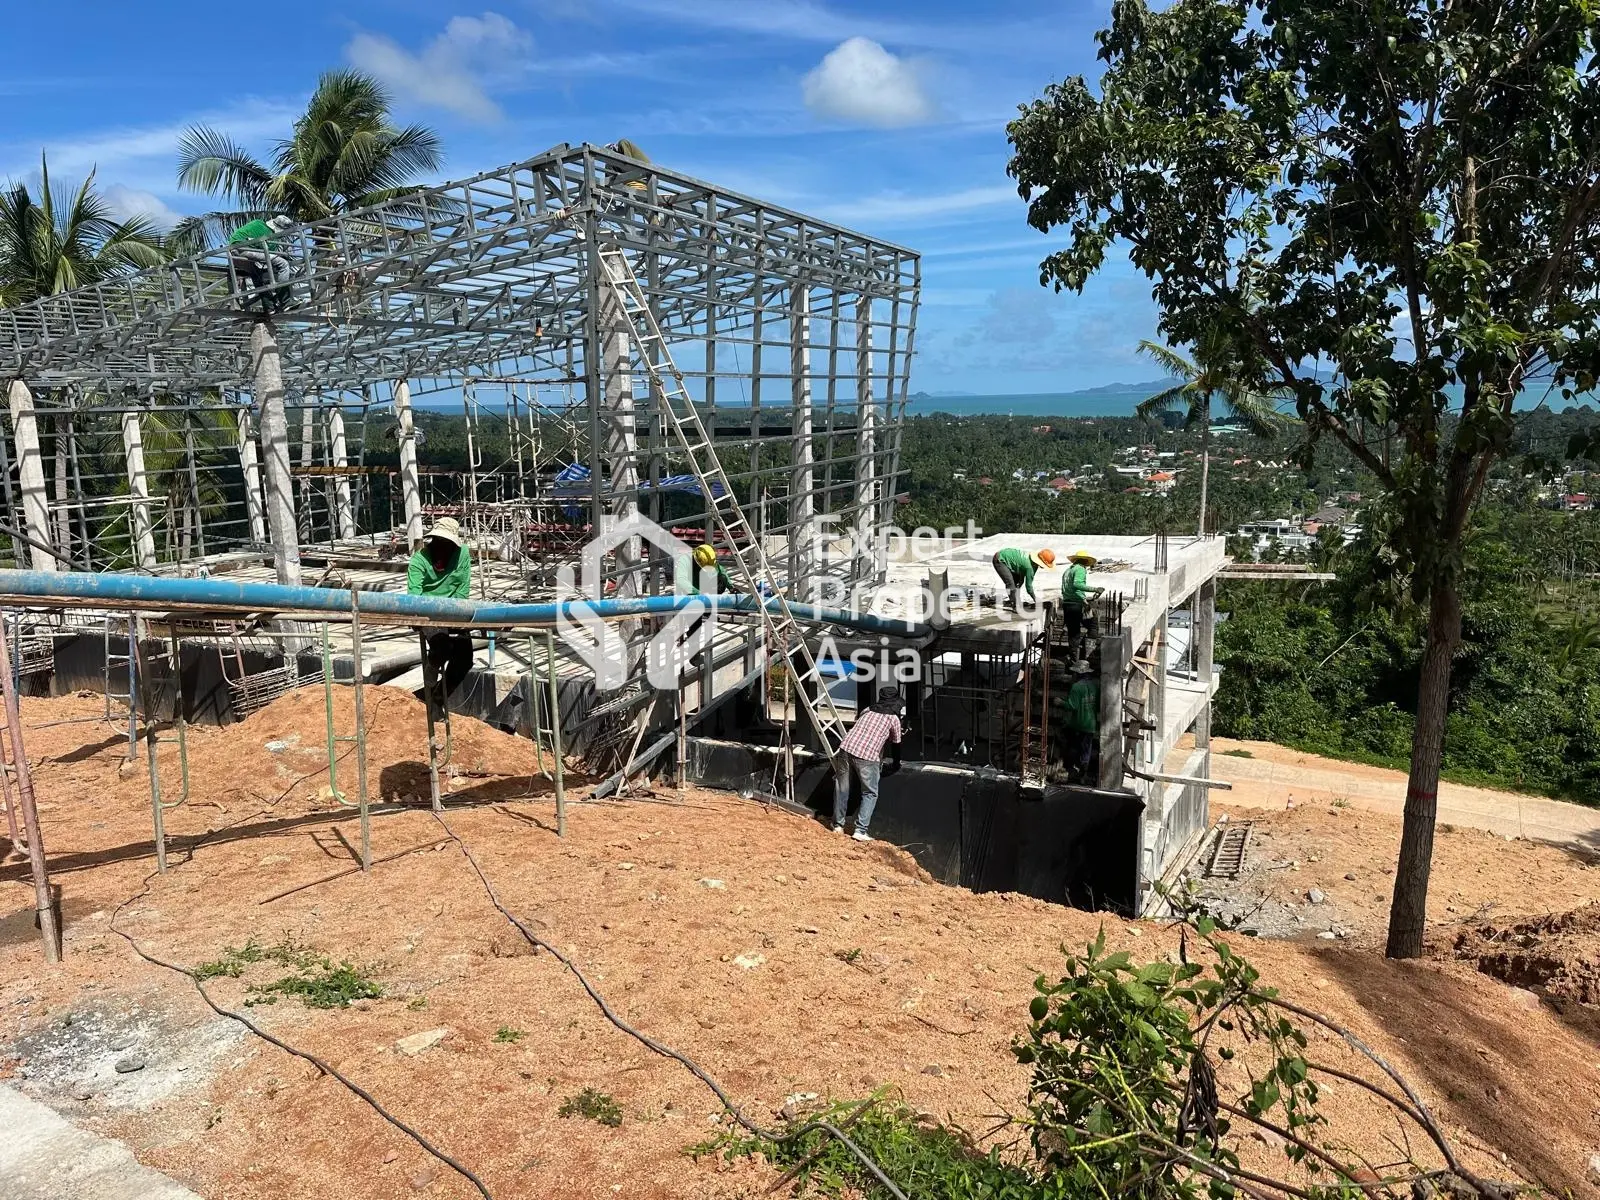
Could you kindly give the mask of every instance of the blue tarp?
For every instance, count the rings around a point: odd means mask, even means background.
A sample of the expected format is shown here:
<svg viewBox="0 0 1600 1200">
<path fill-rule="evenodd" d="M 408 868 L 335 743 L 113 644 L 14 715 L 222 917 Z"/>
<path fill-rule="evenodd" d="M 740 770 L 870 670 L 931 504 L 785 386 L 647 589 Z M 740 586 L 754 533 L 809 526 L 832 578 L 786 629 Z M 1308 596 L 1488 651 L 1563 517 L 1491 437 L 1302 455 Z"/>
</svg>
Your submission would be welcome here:
<svg viewBox="0 0 1600 1200">
<path fill-rule="evenodd" d="M 591 475 L 589 468 L 580 464 L 571 464 L 562 468 L 555 477 L 553 493 L 557 498 L 587 498 L 589 494 L 588 486 Z M 671 492 L 701 495 L 702 490 L 696 477 L 690 473 L 663 477 L 656 486 L 647 479 L 641 479 L 638 489 L 642 494 L 659 489 L 662 493 Z M 719 498 L 726 492 L 721 484 L 713 483 L 713 496 Z"/>
</svg>

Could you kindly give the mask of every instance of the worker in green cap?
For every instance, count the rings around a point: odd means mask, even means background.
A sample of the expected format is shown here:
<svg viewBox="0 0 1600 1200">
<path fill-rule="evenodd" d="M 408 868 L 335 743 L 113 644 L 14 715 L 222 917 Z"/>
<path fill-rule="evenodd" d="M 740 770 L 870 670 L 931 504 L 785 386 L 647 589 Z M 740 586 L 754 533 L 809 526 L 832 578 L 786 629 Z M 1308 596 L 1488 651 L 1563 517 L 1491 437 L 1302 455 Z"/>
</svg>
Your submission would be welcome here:
<svg viewBox="0 0 1600 1200">
<path fill-rule="evenodd" d="M 1094 756 L 1098 745 L 1100 687 L 1088 661 L 1080 659 L 1072 664 L 1072 673 L 1075 677 L 1064 698 L 1058 697 L 1051 703 L 1065 730 L 1065 749 L 1064 758 L 1070 777 L 1076 782 L 1091 784 L 1095 781 L 1092 772 Z"/>
</svg>

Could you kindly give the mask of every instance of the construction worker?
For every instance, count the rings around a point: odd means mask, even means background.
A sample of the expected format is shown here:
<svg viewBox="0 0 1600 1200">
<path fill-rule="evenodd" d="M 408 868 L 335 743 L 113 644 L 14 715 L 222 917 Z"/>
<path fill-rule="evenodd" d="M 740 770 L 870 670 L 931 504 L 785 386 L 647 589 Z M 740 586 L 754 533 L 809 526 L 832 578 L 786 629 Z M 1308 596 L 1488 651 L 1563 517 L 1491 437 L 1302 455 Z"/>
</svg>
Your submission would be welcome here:
<svg viewBox="0 0 1600 1200">
<path fill-rule="evenodd" d="M 435 522 L 422 543 L 408 561 L 407 594 L 454 599 L 467 599 L 470 591 L 470 555 L 464 544 L 458 523 L 454 517 L 443 517 Z M 471 634 L 464 630 L 447 629 L 425 635 L 427 657 L 435 678 L 434 703 L 442 710 L 448 697 L 465 680 L 474 661 Z"/>
<path fill-rule="evenodd" d="M 1105 590 L 1101 587 L 1091 588 L 1088 581 L 1088 568 L 1097 564 L 1097 558 L 1081 548 L 1070 556 L 1068 568 L 1062 580 L 1061 594 L 1064 626 L 1069 651 L 1075 654 L 1084 653 L 1079 641 L 1085 622 L 1085 610 L 1087 602 L 1100 596 Z"/>
<path fill-rule="evenodd" d="M 1059 708 L 1066 734 L 1064 759 L 1070 776 L 1075 782 L 1094 783 L 1093 764 L 1098 744 L 1100 687 L 1088 660 L 1080 659 L 1072 664 L 1071 670 L 1075 678 L 1064 699 L 1055 699 L 1053 706 Z"/>
<path fill-rule="evenodd" d="M 1031 552 L 1009 547 L 1000 550 L 993 556 L 992 563 L 1009 596 L 1013 608 L 1020 612 L 1022 607 L 1022 592 L 1025 587 L 1031 602 L 1037 602 L 1034 586 L 1035 572 L 1042 567 L 1053 567 L 1055 560 L 1054 551 L 1047 549 Z"/>
<path fill-rule="evenodd" d="M 294 223 L 289 217 L 279 215 L 266 220 L 255 219 L 239 227 L 228 238 L 229 256 L 236 270 L 248 276 L 252 286 L 259 289 L 272 284 L 285 284 L 291 273 L 289 262 L 279 253 L 280 246 L 269 238 L 292 227 Z M 281 310 L 289 300 L 289 288 L 274 288 L 269 301 L 270 306 Z M 245 243 L 264 243 L 253 246 Z"/>
<path fill-rule="evenodd" d="M 852 837 L 857 841 L 868 842 L 872 840 L 868 828 L 877 802 L 883 750 L 886 743 L 893 743 L 894 769 L 900 766 L 903 701 L 898 688 L 882 688 L 870 709 L 859 716 L 843 741 L 835 768 L 834 785 L 833 832 L 843 833 L 850 796 L 852 776 L 861 783 L 861 800 Z"/>
<path fill-rule="evenodd" d="M 716 594 L 736 593 L 741 591 L 729 574 L 719 561 L 715 548 L 709 544 L 703 543 L 696 546 L 692 552 L 693 571 L 690 587 L 693 594 L 702 594 L 698 584 L 699 572 L 716 569 Z"/>
</svg>

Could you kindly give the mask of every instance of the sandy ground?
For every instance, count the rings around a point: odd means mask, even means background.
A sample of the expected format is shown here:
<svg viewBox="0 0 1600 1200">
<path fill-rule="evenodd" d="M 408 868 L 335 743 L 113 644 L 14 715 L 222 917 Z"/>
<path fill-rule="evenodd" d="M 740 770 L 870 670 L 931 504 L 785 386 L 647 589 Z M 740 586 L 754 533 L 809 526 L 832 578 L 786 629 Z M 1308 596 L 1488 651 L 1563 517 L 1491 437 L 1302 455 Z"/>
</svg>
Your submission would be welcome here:
<svg viewBox="0 0 1600 1200">
<path fill-rule="evenodd" d="M 495 909 L 441 824 L 415 808 L 373 820 L 376 869 L 271 898 L 349 866 L 356 822 L 327 799 L 320 693 L 290 697 L 231 730 L 192 730 L 193 798 L 166 816 L 178 846 L 169 874 L 151 879 L 148 793 L 141 772 L 120 777 L 117 732 L 89 721 L 100 700 L 27 701 L 24 711 L 50 856 L 67 918 L 66 963 L 46 969 L 31 924 L 31 892 L 22 866 L 0 869 L 0 1054 L 16 1084 L 85 1126 L 124 1138 L 141 1160 L 210 1198 L 472 1196 L 471 1188 L 330 1078 L 209 1014 L 186 979 L 139 960 L 110 928 L 113 920 L 151 954 L 189 965 L 213 960 L 227 947 L 290 941 L 367 967 L 385 994 L 346 1009 L 311 1010 L 291 1000 L 244 1010 L 285 1040 L 324 1057 L 483 1178 L 494 1197 L 757 1197 L 778 1178 L 765 1164 L 688 1158 L 682 1151 L 722 1128 L 718 1103 L 693 1076 L 614 1029 L 553 956 L 532 953 Z M 505 903 L 578 962 L 624 1017 L 696 1059 L 762 1121 L 799 1091 L 844 1099 L 889 1085 L 916 1107 L 975 1129 L 1024 1100 L 1027 1076 L 1010 1053 L 1038 973 L 1059 974 L 1061 945 L 1082 945 L 1103 923 L 1110 941 L 1148 959 L 1175 951 L 1173 931 L 1002 895 L 932 885 L 902 852 L 839 838 L 811 820 L 708 792 L 573 806 L 566 840 L 553 836 L 553 806 L 529 744 L 459 719 L 447 821 L 476 854 Z M 1600 1145 L 1600 1025 L 1592 1009 L 1508 987 L 1451 956 L 1395 965 L 1352 940 L 1303 944 L 1239 939 L 1270 984 L 1353 1028 L 1412 1078 L 1478 1170 L 1595 1197 L 1586 1164 Z M 370 748 L 375 784 L 387 798 L 425 795 L 420 705 L 396 692 L 375 707 Z M 1551 911 L 1595 890 L 1593 870 L 1574 858 L 1544 861 L 1537 885 L 1502 869 L 1503 840 L 1481 843 L 1482 891 L 1518 899 Z M 1323 1103 L 1342 1137 L 1389 1159 L 1396 1128 L 1353 1086 L 1335 1085 Z M 618 1129 L 556 1115 L 562 1101 L 589 1086 L 614 1096 L 624 1112 Z M 208 985 L 219 1004 L 238 1006 L 277 971 L 265 963 Z M 438 1042 L 413 1056 L 396 1048 L 398 1038 L 443 1029 Z M 163 792 L 176 794 L 177 763 L 164 753 Z M 1382 870 L 1379 828 L 1372 826 L 1371 869 Z M 1316 1053 L 1341 1062 L 1337 1045 L 1314 1036 Z M 145 1065 L 120 1076 L 111 1063 L 128 1055 Z M 1455 887 L 1473 904 L 1466 864 Z"/>
<path fill-rule="evenodd" d="M 1222 798 L 1232 805 L 1280 809 L 1295 803 L 1322 803 L 1341 798 L 1351 807 L 1397 816 L 1402 812 L 1406 791 L 1405 772 L 1324 758 L 1270 743 L 1219 738 L 1214 739 L 1213 769 L 1217 777 L 1234 785 Z M 1600 809 L 1543 798 L 1444 782 L 1439 786 L 1438 821 L 1511 836 L 1558 842 L 1572 842 L 1600 852 Z"/>
</svg>

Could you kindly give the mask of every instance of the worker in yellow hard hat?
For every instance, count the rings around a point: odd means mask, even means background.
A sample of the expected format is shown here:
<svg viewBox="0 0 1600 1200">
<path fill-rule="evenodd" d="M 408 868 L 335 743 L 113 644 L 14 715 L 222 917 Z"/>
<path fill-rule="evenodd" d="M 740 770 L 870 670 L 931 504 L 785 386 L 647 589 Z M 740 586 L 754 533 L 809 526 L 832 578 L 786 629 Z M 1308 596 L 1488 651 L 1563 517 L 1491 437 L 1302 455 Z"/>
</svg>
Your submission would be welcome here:
<svg viewBox="0 0 1600 1200">
<path fill-rule="evenodd" d="M 1053 551 L 1048 549 L 1031 552 L 1008 547 L 1000 550 L 992 557 L 992 563 L 1008 594 L 1013 608 L 1020 612 L 1022 607 L 1022 593 L 1025 588 L 1031 601 L 1038 602 L 1034 587 L 1034 578 L 1038 569 L 1052 567 L 1056 561 Z"/>
<path fill-rule="evenodd" d="M 1098 562 L 1087 550 L 1079 549 L 1070 556 L 1068 568 L 1063 577 L 1061 592 L 1063 619 L 1069 652 L 1080 655 L 1084 652 L 1078 643 L 1085 624 L 1085 612 L 1088 602 L 1100 596 L 1104 591 L 1104 587 L 1090 587 L 1087 570 Z"/>
<path fill-rule="evenodd" d="M 699 586 L 700 572 L 716 570 L 716 594 L 735 593 L 741 591 L 719 561 L 715 548 L 711 544 L 702 543 L 694 548 L 691 555 L 694 568 L 690 589 L 693 594 L 703 594 Z"/>
</svg>

